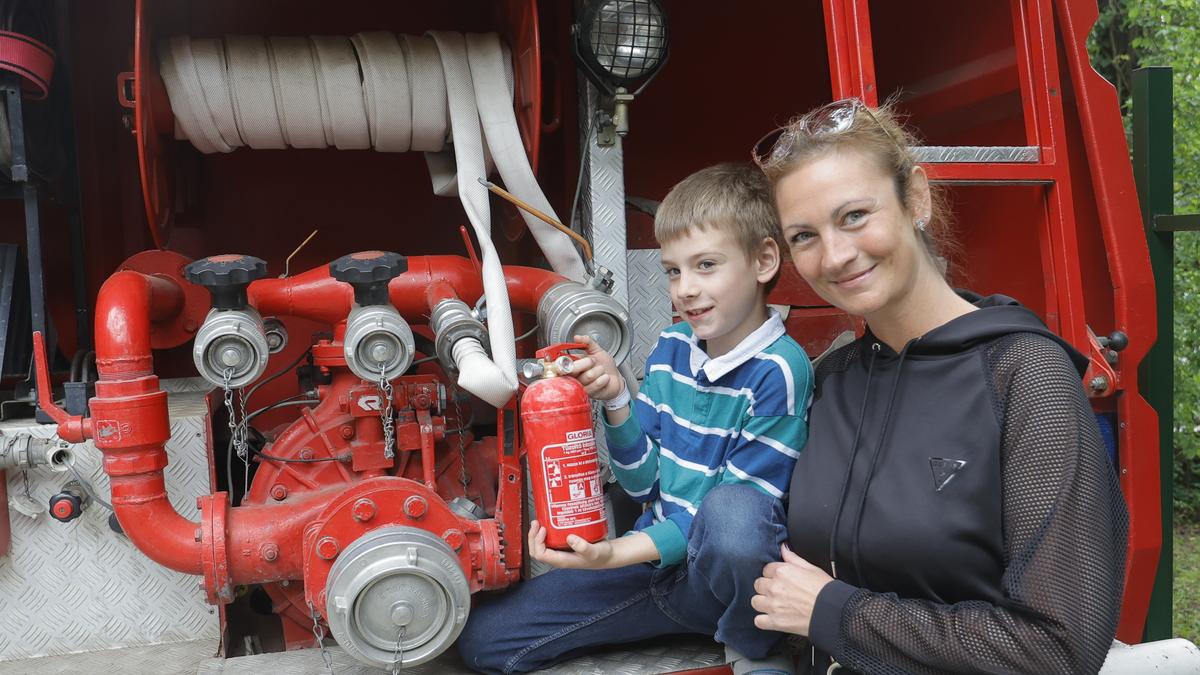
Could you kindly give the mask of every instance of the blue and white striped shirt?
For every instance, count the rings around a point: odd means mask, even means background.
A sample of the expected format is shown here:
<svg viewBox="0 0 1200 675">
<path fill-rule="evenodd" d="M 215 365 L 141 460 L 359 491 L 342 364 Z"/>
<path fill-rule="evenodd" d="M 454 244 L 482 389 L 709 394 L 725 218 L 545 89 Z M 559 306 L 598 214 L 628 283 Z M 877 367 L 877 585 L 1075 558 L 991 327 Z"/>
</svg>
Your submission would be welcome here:
<svg viewBox="0 0 1200 675">
<path fill-rule="evenodd" d="M 675 564 L 685 559 L 689 528 L 704 495 L 717 484 L 745 482 L 779 499 L 785 499 L 796 459 L 807 438 L 807 413 L 812 399 L 813 371 L 804 350 L 786 334 L 780 315 L 772 310 L 767 321 L 727 354 L 710 360 L 685 322 L 678 323 L 664 330 L 646 364 L 644 382 L 634 404 L 633 414 L 620 426 L 605 425 L 613 472 L 626 492 L 636 500 L 650 505 L 634 526 L 651 537 L 660 553 L 660 567 Z"/>
</svg>

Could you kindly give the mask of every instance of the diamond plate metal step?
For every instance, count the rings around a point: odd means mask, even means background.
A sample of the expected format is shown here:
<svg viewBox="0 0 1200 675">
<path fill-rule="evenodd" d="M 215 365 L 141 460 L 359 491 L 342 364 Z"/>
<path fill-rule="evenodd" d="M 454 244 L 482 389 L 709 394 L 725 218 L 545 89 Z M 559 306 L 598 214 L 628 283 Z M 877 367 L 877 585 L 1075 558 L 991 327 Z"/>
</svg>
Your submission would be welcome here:
<svg viewBox="0 0 1200 675">
<path fill-rule="evenodd" d="M 27 675 L 34 672 L 40 675 L 126 675 L 137 674 L 194 673 L 197 665 L 211 659 L 218 649 L 219 640 L 214 638 L 183 642 L 97 651 L 4 662 L 0 662 L 0 675 Z"/>
<path fill-rule="evenodd" d="M 656 640 L 651 644 L 641 643 L 632 649 L 608 649 L 539 672 L 557 675 L 612 674 L 645 675 L 716 666 L 723 664 L 723 648 L 709 639 L 697 636 L 682 636 Z M 257 675 L 268 672 L 272 675 L 325 675 L 324 665 L 318 650 L 308 649 L 227 659 L 211 658 L 200 664 L 196 675 Z M 451 649 L 433 661 L 419 666 L 405 667 L 402 672 L 406 675 L 466 675 L 473 673 L 462 665 L 456 650 Z M 336 675 L 378 675 L 386 671 L 369 667 L 358 662 L 337 647 L 329 647 Z"/>
</svg>

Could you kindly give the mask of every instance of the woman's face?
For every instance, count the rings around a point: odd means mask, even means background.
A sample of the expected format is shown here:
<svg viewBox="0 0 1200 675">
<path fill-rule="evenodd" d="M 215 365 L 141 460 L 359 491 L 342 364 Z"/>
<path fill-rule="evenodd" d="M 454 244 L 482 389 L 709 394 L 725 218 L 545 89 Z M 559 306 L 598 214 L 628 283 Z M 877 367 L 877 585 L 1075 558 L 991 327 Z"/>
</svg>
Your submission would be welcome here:
<svg viewBox="0 0 1200 675">
<path fill-rule="evenodd" d="M 883 309 L 894 308 L 912 291 L 924 267 L 933 268 L 917 233 L 913 216 L 899 201 L 893 178 L 865 154 L 857 151 L 841 151 L 811 160 L 784 177 L 776 186 L 776 202 L 785 239 L 798 272 L 820 297 L 850 314 L 867 318 Z M 928 190 L 923 173 L 918 170 L 913 177 L 915 191 Z M 914 203 L 926 204 L 919 194 Z"/>
</svg>

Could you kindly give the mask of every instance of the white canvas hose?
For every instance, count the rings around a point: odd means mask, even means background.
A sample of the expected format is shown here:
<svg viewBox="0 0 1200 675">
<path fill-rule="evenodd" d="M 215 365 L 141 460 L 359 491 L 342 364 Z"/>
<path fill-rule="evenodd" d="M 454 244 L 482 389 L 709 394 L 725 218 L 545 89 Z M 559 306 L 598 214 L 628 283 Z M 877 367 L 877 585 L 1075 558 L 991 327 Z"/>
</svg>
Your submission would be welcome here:
<svg viewBox="0 0 1200 675">
<path fill-rule="evenodd" d="M 500 260 L 492 242 L 489 193 L 476 179 L 490 174 L 494 161 L 508 190 L 546 213 L 554 214 L 528 163 L 513 113 L 513 84 L 510 54 L 497 35 L 432 32 L 424 37 L 372 31 L 348 38 L 332 36 L 287 37 L 227 36 L 223 39 L 193 40 L 186 36 L 172 37 L 159 47 L 160 70 L 177 122 L 176 135 L 205 153 L 228 152 L 242 146 L 260 149 L 336 147 L 396 152 L 425 151 L 435 194 L 458 194 L 481 246 L 484 293 L 488 309 L 490 360 L 479 341 L 465 338 L 452 351 L 460 374 L 459 385 L 495 406 L 503 406 L 517 390 L 514 332 L 510 305 Z M 521 213 L 555 272 L 581 282 L 585 276 L 582 260 L 567 236 L 525 213 Z"/>
</svg>

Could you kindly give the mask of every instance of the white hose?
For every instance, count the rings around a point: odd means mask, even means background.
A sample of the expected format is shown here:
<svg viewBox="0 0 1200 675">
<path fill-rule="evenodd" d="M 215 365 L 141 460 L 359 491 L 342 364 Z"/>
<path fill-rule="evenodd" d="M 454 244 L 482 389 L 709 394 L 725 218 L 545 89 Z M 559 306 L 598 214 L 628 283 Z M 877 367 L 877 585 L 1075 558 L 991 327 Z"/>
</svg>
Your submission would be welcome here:
<svg viewBox="0 0 1200 675">
<path fill-rule="evenodd" d="M 514 116 L 511 56 L 498 36 L 432 32 L 425 36 L 399 36 L 385 32 L 367 32 L 350 38 L 325 36 L 295 37 L 226 36 L 223 40 L 192 40 L 185 36 L 172 38 L 159 46 L 160 69 L 177 122 L 177 135 L 190 140 L 202 153 L 228 152 L 246 144 L 252 148 L 327 147 L 425 152 L 435 194 L 458 195 L 481 247 L 483 286 L 488 309 L 490 360 L 479 341 L 465 338 L 453 347 L 453 354 L 460 373 L 459 385 L 495 406 L 503 406 L 517 390 L 514 330 L 503 270 L 491 237 L 490 196 L 477 179 L 491 174 L 493 159 L 508 190 L 546 213 L 554 214 L 528 163 Z M 522 213 L 554 271 L 581 282 L 586 274 L 582 262 L 569 237 L 536 219 Z"/>
</svg>

